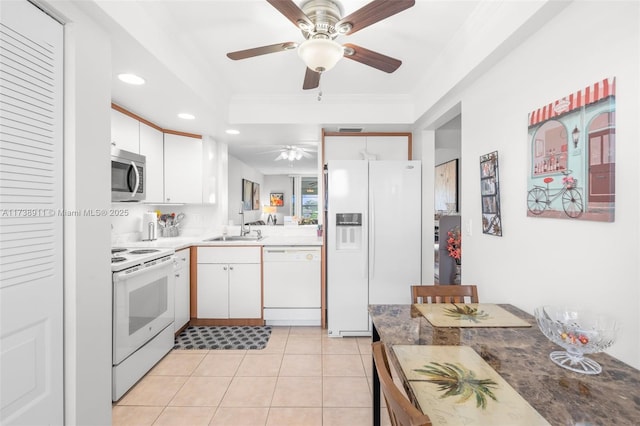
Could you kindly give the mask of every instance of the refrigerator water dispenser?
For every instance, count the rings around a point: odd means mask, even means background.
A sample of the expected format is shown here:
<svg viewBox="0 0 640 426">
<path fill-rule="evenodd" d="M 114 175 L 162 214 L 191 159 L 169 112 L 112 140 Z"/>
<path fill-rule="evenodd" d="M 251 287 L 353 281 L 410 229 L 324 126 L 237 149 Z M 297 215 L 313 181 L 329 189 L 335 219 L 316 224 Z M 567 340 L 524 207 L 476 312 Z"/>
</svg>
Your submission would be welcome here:
<svg viewBox="0 0 640 426">
<path fill-rule="evenodd" d="M 362 247 L 362 213 L 336 213 L 336 250 L 360 250 Z"/>
</svg>

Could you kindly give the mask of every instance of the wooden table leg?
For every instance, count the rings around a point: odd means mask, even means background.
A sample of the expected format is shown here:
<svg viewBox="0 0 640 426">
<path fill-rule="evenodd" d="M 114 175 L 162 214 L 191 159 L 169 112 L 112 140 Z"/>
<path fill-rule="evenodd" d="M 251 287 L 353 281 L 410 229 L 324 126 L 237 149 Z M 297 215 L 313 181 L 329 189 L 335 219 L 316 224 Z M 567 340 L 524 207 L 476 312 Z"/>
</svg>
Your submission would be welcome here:
<svg viewBox="0 0 640 426">
<path fill-rule="evenodd" d="M 381 406 L 380 389 L 380 382 L 376 367 L 375 362 L 372 354 L 372 364 L 373 386 L 373 426 L 380 426 L 381 422 L 380 411 Z M 380 340 L 380 337 L 375 326 L 376 325 L 372 325 L 372 343 Z"/>
</svg>

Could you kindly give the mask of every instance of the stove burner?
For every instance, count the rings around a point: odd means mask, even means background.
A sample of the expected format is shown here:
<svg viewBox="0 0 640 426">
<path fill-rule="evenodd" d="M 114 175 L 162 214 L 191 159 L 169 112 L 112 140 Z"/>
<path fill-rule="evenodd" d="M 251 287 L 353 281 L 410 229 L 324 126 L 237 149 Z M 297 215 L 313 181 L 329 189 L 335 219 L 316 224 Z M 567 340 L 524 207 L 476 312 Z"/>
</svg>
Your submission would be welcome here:
<svg viewBox="0 0 640 426">
<path fill-rule="evenodd" d="M 118 256 L 116 257 L 112 257 L 111 259 L 111 263 L 118 263 L 127 260 L 125 257 Z"/>
<path fill-rule="evenodd" d="M 112 248 L 111 251 L 112 254 L 123 252 L 127 250 L 126 248 Z"/>
<path fill-rule="evenodd" d="M 128 252 L 131 254 L 146 254 L 158 252 L 161 250 L 155 249 L 138 249 L 136 250 L 132 250 Z"/>
</svg>

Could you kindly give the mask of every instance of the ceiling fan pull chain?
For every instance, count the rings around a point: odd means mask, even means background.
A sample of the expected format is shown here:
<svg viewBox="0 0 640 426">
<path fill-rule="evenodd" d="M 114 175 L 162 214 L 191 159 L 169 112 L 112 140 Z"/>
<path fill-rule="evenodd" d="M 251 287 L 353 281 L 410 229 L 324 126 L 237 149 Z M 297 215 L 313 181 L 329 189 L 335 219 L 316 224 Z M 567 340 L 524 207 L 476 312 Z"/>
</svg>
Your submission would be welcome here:
<svg viewBox="0 0 640 426">
<path fill-rule="evenodd" d="M 319 89 L 317 97 L 317 101 L 320 102 L 322 99 L 322 89 L 319 81 L 318 85 L 318 89 Z"/>
</svg>

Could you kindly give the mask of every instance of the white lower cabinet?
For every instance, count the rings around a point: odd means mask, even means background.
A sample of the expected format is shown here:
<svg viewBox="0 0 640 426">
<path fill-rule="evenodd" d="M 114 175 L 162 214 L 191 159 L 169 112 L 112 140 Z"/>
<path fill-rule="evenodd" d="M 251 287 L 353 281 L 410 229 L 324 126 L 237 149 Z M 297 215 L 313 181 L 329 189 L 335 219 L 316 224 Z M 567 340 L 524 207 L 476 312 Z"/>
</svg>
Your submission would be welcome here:
<svg viewBox="0 0 640 426">
<path fill-rule="evenodd" d="M 197 319 L 260 319 L 262 315 L 261 247 L 199 247 L 197 261 Z"/>
<path fill-rule="evenodd" d="M 175 318 L 174 323 L 174 334 L 190 321 L 190 248 L 176 251 L 175 266 L 175 285 L 174 314 Z"/>
</svg>

